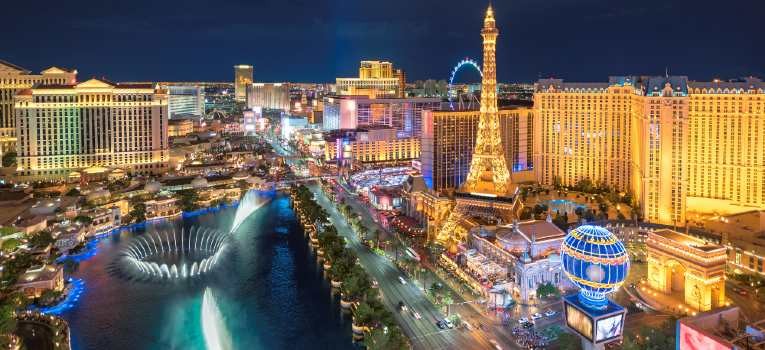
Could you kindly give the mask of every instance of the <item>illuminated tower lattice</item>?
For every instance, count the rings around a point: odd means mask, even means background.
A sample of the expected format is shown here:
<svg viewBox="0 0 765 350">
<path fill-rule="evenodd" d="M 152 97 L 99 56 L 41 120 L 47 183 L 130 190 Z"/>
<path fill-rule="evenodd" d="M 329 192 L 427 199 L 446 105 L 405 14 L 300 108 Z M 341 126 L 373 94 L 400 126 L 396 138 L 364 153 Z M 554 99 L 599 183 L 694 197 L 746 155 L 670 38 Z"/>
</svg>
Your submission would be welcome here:
<svg viewBox="0 0 765 350">
<path fill-rule="evenodd" d="M 466 231 L 457 224 L 465 216 L 483 216 L 493 219 L 510 220 L 513 216 L 517 186 L 511 184 L 510 173 L 505 160 L 500 132 L 497 102 L 496 69 L 496 40 L 499 34 L 491 5 L 487 10 L 481 34 L 483 38 L 483 64 L 480 117 L 473 156 L 468 176 L 457 193 L 456 206 L 439 232 L 437 239 L 442 242 L 452 239 L 458 241 L 464 238 Z"/>
</svg>

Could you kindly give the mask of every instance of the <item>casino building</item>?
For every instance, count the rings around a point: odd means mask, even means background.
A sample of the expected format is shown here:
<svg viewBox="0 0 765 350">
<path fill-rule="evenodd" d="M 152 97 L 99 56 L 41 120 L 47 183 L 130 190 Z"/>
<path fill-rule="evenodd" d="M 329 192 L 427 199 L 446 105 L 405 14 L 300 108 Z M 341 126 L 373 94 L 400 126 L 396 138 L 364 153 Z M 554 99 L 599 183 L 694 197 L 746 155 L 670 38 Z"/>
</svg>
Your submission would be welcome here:
<svg viewBox="0 0 765 350">
<path fill-rule="evenodd" d="M 14 98 L 17 93 L 22 90 L 31 88 L 36 85 L 41 84 L 73 84 L 76 80 L 77 71 L 55 67 L 50 67 L 41 71 L 40 74 L 34 74 L 30 71 L 26 69 L 5 61 L 0 60 L 0 153 L 15 150 L 16 144 L 16 122 L 14 108 Z"/>
<path fill-rule="evenodd" d="M 85 174 L 96 177 L 100 174 L 116 168 L 132 173 L 157 174 L 167 171 L 168 153 L 168 134 L 167 95 L 165 90 L 157 89 L 153 84 L 119 84 L 100 79 L 93 79 L 77 84 L 42 85 L 20 91 L 15 97 L 16 131 L 18 136 L 17 177 L 21 180 L 73 180 Z"/>
<path fill-rule="evenodd" d="M 534 95 L 533 162 L 537 181 L 543 184 L 559 183 L 568 187 L 587 177 L 595 184 L 602 183 L 623 192 L 633 193 L 644 213 L 644 217 L 651 222 L 683 226 L 688 212 L 731 214 L 765 207 L 765 83 L 755 77 L 731 82 L 694 82 L 683 76 L 616 76 L 603 83 L 572 83 L 557 79 L 544 79 L 537 82 Z"/>
</svg>

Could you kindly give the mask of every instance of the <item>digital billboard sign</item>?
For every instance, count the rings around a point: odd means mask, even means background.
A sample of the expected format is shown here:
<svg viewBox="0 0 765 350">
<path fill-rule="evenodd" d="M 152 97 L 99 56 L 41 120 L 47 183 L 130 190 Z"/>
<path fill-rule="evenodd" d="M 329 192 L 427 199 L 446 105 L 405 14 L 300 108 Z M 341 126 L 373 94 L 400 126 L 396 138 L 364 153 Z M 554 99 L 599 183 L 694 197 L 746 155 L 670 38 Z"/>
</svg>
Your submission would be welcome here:
<svg viewBox="0 0 765 350">
<path fill-rule="evenodd" d="M 624 316 L 623 312 L 612 316 L 597 320 L 596 325 L 595 342 L 598 343 L 606 341 L 617 338 L 622 334 Z"/>
<path fill-rule="evenodd" d="M 578 332 L 582 336 L 591 341 L 593 340 L 593 320 L 586 314 L 570 304 L 566 303 L 565 306 L 566 318 L 567 326 L 572 329 Z"/>
<path fill-rule="evenodd" d="M 731 350 L 733 346 L 725 345 L 713 338 L 681 322 L 679 329 L 679 336 L 678 345 L 680 350 Z"/>
</svg>

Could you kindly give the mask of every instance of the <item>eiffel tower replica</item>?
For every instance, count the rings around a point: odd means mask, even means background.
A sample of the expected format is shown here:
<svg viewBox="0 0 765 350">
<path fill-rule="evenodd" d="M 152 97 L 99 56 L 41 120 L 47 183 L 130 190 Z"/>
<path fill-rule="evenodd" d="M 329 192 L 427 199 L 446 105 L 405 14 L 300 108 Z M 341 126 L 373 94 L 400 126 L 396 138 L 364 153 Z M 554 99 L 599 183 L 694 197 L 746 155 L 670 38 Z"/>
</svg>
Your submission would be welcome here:
<svg viewBox="0 0 765 350">
<path fill-rule="evenodd" d="M 461 222 L 474 218 L 498 222 L 509 222 L 513 220 L 517 206 L 518 188 L 512 182 L 504 154 L 500 133 L 497 98 L 496 67 L 495 53 L 496 49 L 496 39 L 499 34 L 491 5 L 488 6 L 481 34 L 483 41 L 483 73 L 481 95 L 480 118 L 473 155 L 467 179 L 455 193 L 456 205 L 439 231 L 436 240 L 443 244 L 461 242 L 466 239 L 467 233 Z"/>
</svg>

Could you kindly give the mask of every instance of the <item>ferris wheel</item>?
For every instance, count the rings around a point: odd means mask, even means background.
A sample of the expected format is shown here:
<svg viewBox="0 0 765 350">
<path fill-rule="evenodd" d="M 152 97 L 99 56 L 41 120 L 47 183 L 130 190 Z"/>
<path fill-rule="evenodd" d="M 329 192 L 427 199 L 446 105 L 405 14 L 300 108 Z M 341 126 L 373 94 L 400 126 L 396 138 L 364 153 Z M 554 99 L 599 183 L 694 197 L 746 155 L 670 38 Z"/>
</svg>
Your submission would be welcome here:
<svg viewBox="0 0 765 350">
<path fill-rule="evenodd" d="M 457 74 L 463 67 L 471 67 L 477 71 L 482 78 L 482 72 L 478 63 L 470 58 L 465 58 L 459 62 L 452 70 L 450 75 L 447 94 L 449 102 L 450 109 L 454 110 L 455 97 L 459 109 L 471 109 L 480 104 L 474 94 L 468 94 L 471 96 L 465 96 L 462 94 L 455 91 L 454 85 L 454 81 Z"/>
</svg>

